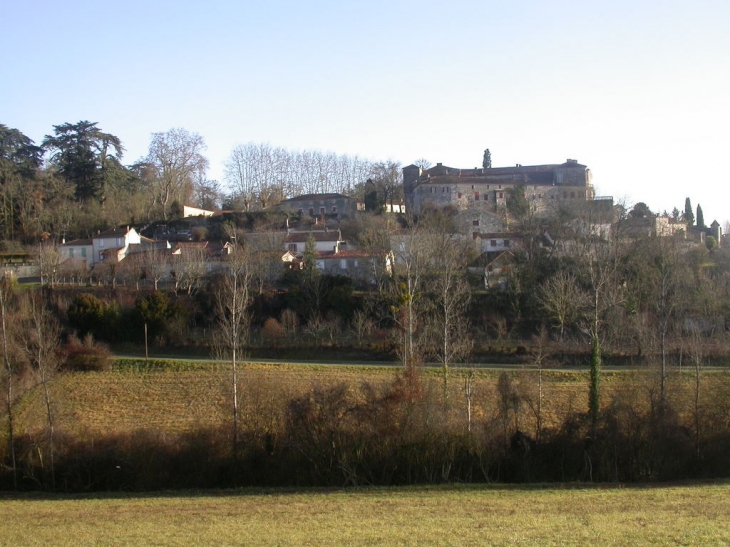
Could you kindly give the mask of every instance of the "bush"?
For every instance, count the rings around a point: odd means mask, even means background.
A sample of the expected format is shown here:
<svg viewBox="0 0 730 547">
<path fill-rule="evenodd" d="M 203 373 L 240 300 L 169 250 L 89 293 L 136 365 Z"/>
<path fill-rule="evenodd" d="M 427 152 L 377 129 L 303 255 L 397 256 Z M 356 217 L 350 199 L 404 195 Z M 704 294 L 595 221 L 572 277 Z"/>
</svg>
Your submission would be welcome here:
<svg viewBox="0 0 730 547">
<path fill-rule="evenodd" d="M 111 353 L 109 349 L 106 345 L 93 340 L 93 336 L 89 333 L 81 341 L 74 333 L 69 337 L 68 342 L 64 348 L 65 358 L 63 366 L 64 370 L 85 372 L 94 371 L 107 371 L 111 370 Z"/>
</svg>

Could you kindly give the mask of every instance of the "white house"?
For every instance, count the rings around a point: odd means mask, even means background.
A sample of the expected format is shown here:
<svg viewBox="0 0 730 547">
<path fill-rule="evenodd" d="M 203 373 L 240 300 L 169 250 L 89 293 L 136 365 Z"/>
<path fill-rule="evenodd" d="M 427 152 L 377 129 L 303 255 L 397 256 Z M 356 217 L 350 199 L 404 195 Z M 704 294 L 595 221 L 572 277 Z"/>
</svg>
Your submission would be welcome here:
<svg viewBox="0 0 730 547">
<path fill-rule="evenodd" d="M 130 245 L 139 245 L 141 242 L 141 237 L 134 228 L 127 227 L 122 229 L 114 229 L 99 233 L 92 237 L 93 255 L 93 265 L 102 261 L 111 254 L 115 257 L 117 261 L 121 261 L 126 255 Z"/>
<path fill-rule="evenodd" d="M 288 251 L 296 256 L 302 256 L 305 250 L 307 241 L 311 238 L 314 240 L 316 252 L 339 252 L 341 246 L 345 243 L 342 239 L 340 230 L 326 230 L 324 231 L 298 232 L 293 232 L 286 235 L 283 244 L 283 250 Z"/>
</svg>

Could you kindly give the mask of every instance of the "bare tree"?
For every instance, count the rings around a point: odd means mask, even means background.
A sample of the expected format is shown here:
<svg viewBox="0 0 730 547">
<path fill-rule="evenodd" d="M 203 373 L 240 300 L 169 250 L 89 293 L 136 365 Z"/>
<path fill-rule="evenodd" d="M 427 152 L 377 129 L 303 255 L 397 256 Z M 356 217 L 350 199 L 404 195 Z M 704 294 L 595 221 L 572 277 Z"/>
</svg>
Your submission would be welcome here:
<svg viewBox="0 0 730 547">
<path fill-rule="evenodd" d="M 430 315 L 431 337 L 431 355 L 442 366 L 444 409 L 448 408 L 449 380 L 449 367 L 469 354 L 473 345 L 469 335 L 469 326 L 466 315 L 471 295 L 471 291 L 466 275 L 466 270 L 469 254 L 467 243 L 452 234 L 444 231 L 435 226 L 428 233 L 423 235 L 432 253 L 432 257 L 428 264 L 429 270 L 429 285 L 433 298 L 435 308 Z"/>
<path fill-rule="evenodd" d="M 237 145 L 232 151 L 226 163 L 225 179 L 236 198 L 245 210 L 256 210 L 275 204 L 284 199 L 297 195 L 311 193 L 329 193 L 334 192 L 351 194 L 353 190 L 353 181 L 365 180 L 372 164 L 356 157 L 340 156 L 334 154 L 314 151 L 290 151 L 265 144 L 248 143 L 244 145 Z"/>
<path fill-rule="evenodd" d="M 154 291 L 158 290 L 160 282 L 170 276 L 171 269 L 169 257 L 170 251 L 166 249 L 153 249 L 136 253 L 128 258 L 123 262 L 134 261 L 141 271 L 144 278 L 153 281 Z"/>
<path fill-rule="evenodd" d="M 17 489 L 17 462 L 16 455 L 15 422 L 16 379 L 20 372 L 20 365 L 17 350 L 16 331 L 13 327 L 16 321 L 11 312 L 11 301 L 13 296 L 11 280 L 4 276 L 0 281 L 0 344 L 2 344 L 3 375 L 2 380 L 4 385 L 5 405 L 7 417 L 7 430 L 9 453 L 13 479 L 13 486 Z"/>
<path fill-rule="evenodd" d="M 371 179 L 382 194 L 384 202 L 390 205 L 392 212 L 394 203 L 400 203 L 403 197 L 402 169 L 398 162 L 381 162 L 377 163 L 372 166 L 369 178 Z"/>
<path fill-rule="evenodd" d="M 153 181 L 154 185 L 153 190 L 154 201 L 160 206 L 163 218 L 167 220 L 170 210 L 170 204 L 177 199 L 182 205 L 192 194 L 195 179 L 208 169 L 208 161 L 202 154 L 206 147 L 203 137 L 196 133 L 191 133 L 181 128 L 174 128 L 166 132 L 154 133 L 150 145 L 148 155 L 144 161 L 154 172 Z"/>
<path fill-rule="evenodd" d="M 616 242 L 612 240 L 607 242 L 595 241 L 585 258 L 591 300 L 590 311 L 587 315 L 586 320 L 591 343 L 589 399 L 589 409 L 593 435 L 597 426 L 600 410 L 600 386 L 602 362 L 602 348 L 601 331 L 607 312 L 622 301 L 621 290 L 617 281 L 618 277 L 616 246 Z"/>
<path fill-rule="evenodd" d="M 372 280 L 378 293 L 384 292 L 392 271 L 391 236 L 394 230 L 393 219 L 389 216 L 365 214 L 367 215 L 360 215 L 347 227 L 347 231 L 352 232 L 348 236 L 356 246 L 370 256 L 368 263 Z"/>
<path fill-rule="evenodd" d="M 589 296 L 579 285 L 575 276 L 568 272 L 561 270 L 544 282 L 540 288 L 539 299 L 540 304 L 555 322 L 555 326 L 559 331 L 559 340 L 563 340 L 566 327 L 577 323 L 580 318 L 584 315 L 586 308 L 590 303 Z"/>
<path fill-rule="evenodd" d="M 29 292 L 26 301 L 28 313 L 28 337 L 26 341 L 26 350 L 34 373 L 42 390 L 47 422 L 49 471 L 51 488 L 55 488 L 55 416 L 50 388 L 51 383 L 57 371 L 59 363 L 58 354 L 60 343 L 60 325 L 47 306 L 40 291 Z"/>
<path fill-rule="evenodd" d="M 398 328 L 399 341 L 398 352 L 402 363 L 407 370 L 413 368 L 421 359 L 422 347 L 418 340 L 419 330 L 423 321 L 423 311 L 425 302 L 423 296 L 424 284 L 428 266 L 432 256 L 431 249 L 427 240 L 422 237 L 423 228 L 411 221 L 409 225 L 409 230 L 399 235 L 397 239 L 394 252 L 395 256 L 395 270 L 394 281 L 390 284 L 391 312 L 391 317 Z"/>
<path fill-rule="evenodd" d="M 193 246 L 182 246 L 178 255 L 171 253 L 167 255 L 170 274 L 173 278 L 175 283 L 175 290 L 184 290 L 189 295 L 193 294 L 198 291 L 201 286 L 206 273 L 206 261 L 208 256 L 204 248 L 199 245 Z"/>
<path fill-rule="evenodd" d="M 215 309 L 217 320 L 217 329 L 214 340 L 214 349 L 218 357 L 230 360 L 231 366 L 232 410 L 232 442 L 234 458 L 237 458 L 239 442 L 239 405 L 238 386 L 239 382 L 238 363 L 249 343 L 252 314 L 250 307 L 253 297 L 252 289 L 253 275 L 251 264 L 251 257 L 246 254 L 243 247 L 237 245 L 229 256 L 228 266 L 223 272 L 216 295 Z"/>
<path fill-rule="evenodd" d="M 40 268 L 41 284 L 53 287 L 59 282 L 60 274 L 61 256 L 56 245 L 50 241 L 45 241 L 39 245 L 38 252 L 38 263 Z"/>
</svg>

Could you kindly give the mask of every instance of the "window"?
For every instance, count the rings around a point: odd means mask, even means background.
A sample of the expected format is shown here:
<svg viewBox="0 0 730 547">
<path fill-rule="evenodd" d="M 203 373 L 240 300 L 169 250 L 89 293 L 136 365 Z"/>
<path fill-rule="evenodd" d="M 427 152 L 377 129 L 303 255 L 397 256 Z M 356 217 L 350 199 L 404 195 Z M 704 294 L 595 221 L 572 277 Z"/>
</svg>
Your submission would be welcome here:
<svg viewBox="0 0 730 547">
<path fill-rule="evenodd" d="M 570 195 L 571 199 L 574 199 L 575 197 L 575 192 L 571 192 Z"/>
<path fill-rule="evenodd" d="M 99 246 L 100 248 L 104 248 L 104 240 L 102 239 L 100 240 L 99 241 Z"/>
<path fill-rule="evenodd" d="M 74 250 L 73 248 L 69 248 L 69 258 L 74 258 Z"/>
<path fill-rule="evenodd" d="M 341 259 L 340 262 L 340 269 L 345 270 L 347 270 L 347 260 L 345 259 Z"/>
<path fill-rule="evenodd" d="M 463 193 L 459 192 L 458 191 L 457 196 L 459 199 L 462 198 L 462 194 Z"/>
<path fill-rule="evenodd" d="M 81 248 L 81 255 L 84 259 L 85 258 L 87 257 L 86 248 Z"/>
<path fill-rule="evenodd" d="M 332 206 L 332 213 L 335 214 L 337 213 L 337 206 Z"/>
<path fill-rule="evenodd" d="M 479 200 L 479 192 L 475 192 L 474 195 L 474 200 L 477 201 Z"/>
<path fill-rule="evenodd" d="M 319 211 L 321 215 L 324 215 L 325 214 L 326 208 L 324 207 L 320 207 Z"/>
<path fill-rule="evenodd" d="M 493 240 L 490 240 L 490 246 L 492 247 L 496 247 L 497 245 L 497 241 L 495 239 L 491 239 Z"/>
<path fill-rule="evenodd" d="M 471 225 L 475 226 L 479 226 L 479 220 L 477 219 L 478 220 L 473 220 L 473 224 Z"/>
<path fill-rule="evenodd" d="M 290 253 L 296 254 L 297 252 L 297 244 L 295 243 L 291 243 L 288 245 L 288 249 Z"/>
<path fill-rule="evenodd" d="M 510 247 L 510 240 L 506 239 L 504 241 L 504 247 Z"/>
<path fill-rule="evenodd" d="M 299 207 L 298 212 L 300 215 L 304 213 L 304 209 L 303 208 L 300 208 Z"/>
<path fill-rule="evenodd" d="M 104 260 L 103 251 L 99 251 L 99 261 L 103 261 Z"/>
<path fill-rule="evenodd" d="M 484 201 L 489 201 L 489 198 L 487 194 L 485 194 L 483 198 Z"/>
<path fill-rule="evenodd" d="M 498 198 L 501 199 L 503 199 L 503 192 L 499 192 L 498 194 Z"/>
<path fill-rule="evenodd" d="M 311 207 L 309 209 L 309 214 L 310 216 L 314 216 L 314 209 L 315 208 Z"/>
</svg>

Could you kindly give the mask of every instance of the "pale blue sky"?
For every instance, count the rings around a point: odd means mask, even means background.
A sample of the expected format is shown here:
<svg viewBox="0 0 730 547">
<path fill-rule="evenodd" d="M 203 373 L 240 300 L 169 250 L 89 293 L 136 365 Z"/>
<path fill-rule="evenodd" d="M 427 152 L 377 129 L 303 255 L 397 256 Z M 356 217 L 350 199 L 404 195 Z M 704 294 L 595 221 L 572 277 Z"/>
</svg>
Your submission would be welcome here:
<svg viewBox="0 0 730 547">
<path fill-rule="evenodd" d="M 46 1 L 27 2 L 0 0 L 4 28 L 0 38 L 0 122 L 18 129 L 38 142 L 58 124 L 88 119 L 121 138 L 126 147 L 125 164 L 145 155 L 151 133 L 177 127 L 200 133 L 207 142 L 212 178 L 222 179 L 223 163 L 236 143 L 261 142 L 292 149 L 320 150 L 408 164 L 421 157 L 455 167 L 478 167 L 485 147 L 491 149 L 494 166 L 559 163 L 573 157 L 591 168 L 598 194 L 645 202 L 655 211 L 683 209 L 685 196 L 702 205 L 706 222 L 730 220 L 730 190 L 724 167 L 730 144 L 730 2 L 722 1 L 463 1 L 275 1 Z"/>
</svg>

